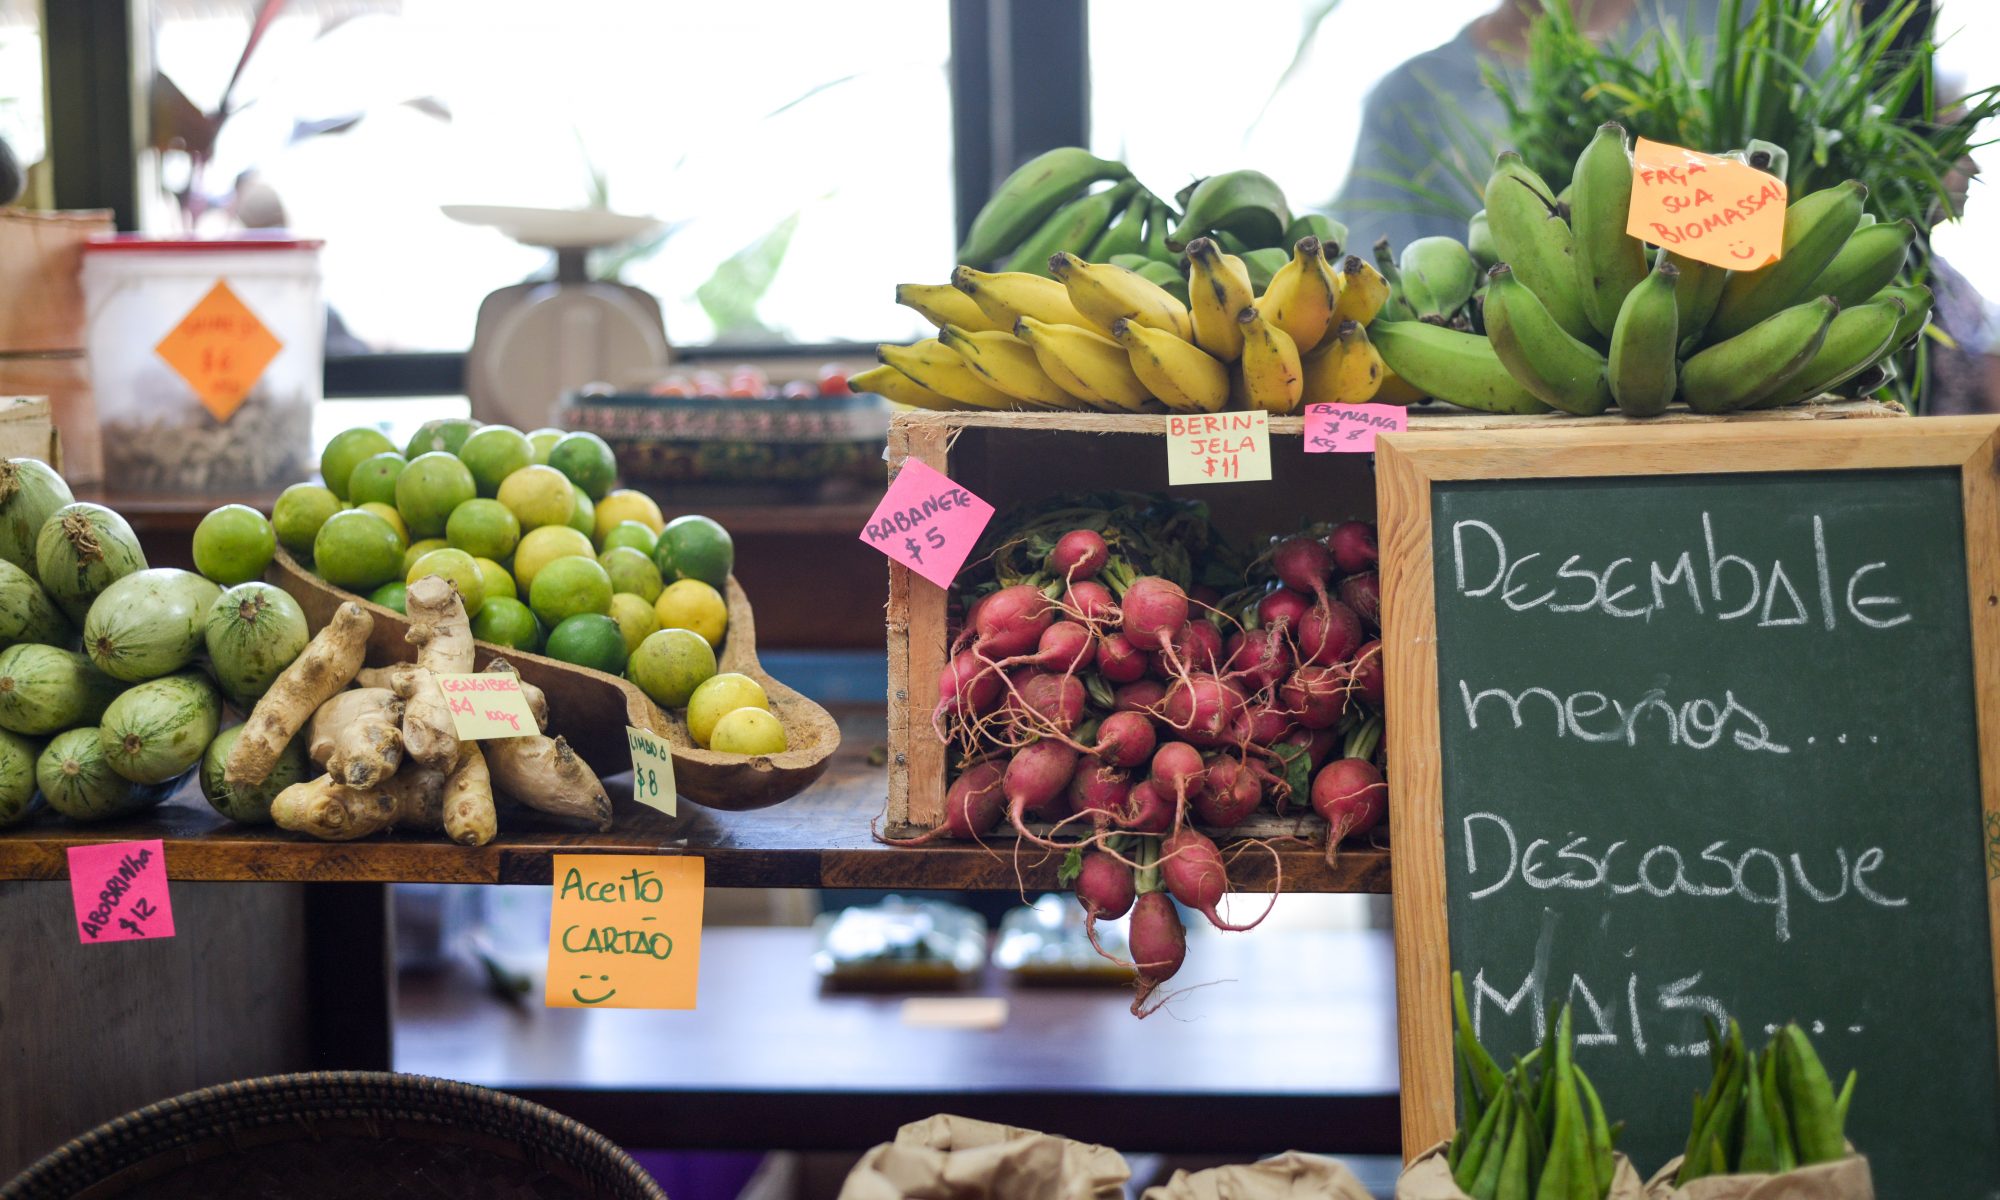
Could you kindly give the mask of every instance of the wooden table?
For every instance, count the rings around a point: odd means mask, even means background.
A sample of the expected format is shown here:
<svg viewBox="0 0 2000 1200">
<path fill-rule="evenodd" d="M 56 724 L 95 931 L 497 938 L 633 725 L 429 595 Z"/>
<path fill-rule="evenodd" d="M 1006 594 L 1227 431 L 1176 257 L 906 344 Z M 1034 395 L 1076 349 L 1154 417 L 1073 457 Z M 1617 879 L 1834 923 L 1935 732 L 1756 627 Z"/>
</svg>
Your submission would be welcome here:
<svg viewBox="0 0 2000 1200">
<path fill-rule="evenodd" d="M 648 1148 L 858 1150 L 887 1139 L 898 1124 L 944 1110 L 1055 1132 L 1128 1150 L 1248 1156 L 1290 1148 L 1351 1155 L 1398 1152 L 1398 1079 L 1392 950 L 1388 933 L 1263 930 L 1247 935 L 1195 931 L 1178 984 L 1210 983 L 1142 1022 L 1129 1015 L 1127 990 L 1019 988 L 990 967 L 977 992 L 1007 999 L 1008 1021 L 998 1030 L 916 1028 L 902 1022 L 900 996 L 825 994 L 811 968 L 811 930 L 728 928 L 704 935 L 700 1007 L 693 1012 L 545 1009 L 534 994 L 518 1009 L 497 999 L 469 971 L 406 977 L 398 993 L 395 1069 L 471 1081 L 522 1095 L 580 1119 L 623 1145 Z"/>
</svg>

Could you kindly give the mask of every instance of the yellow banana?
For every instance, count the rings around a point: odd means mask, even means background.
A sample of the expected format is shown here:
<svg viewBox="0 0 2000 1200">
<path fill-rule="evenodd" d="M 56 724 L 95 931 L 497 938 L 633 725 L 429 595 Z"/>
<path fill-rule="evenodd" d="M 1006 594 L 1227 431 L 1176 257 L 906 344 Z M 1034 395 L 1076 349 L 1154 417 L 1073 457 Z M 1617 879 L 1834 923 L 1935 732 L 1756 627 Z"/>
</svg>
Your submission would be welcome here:
<svg viewBox="0 0 2000 1200">
<path fill-rule="evenodd" d="M 1296 344 L 1290 335 L 1270 321 L 1254 306 L 1248 306 L 1237 316 L 1244 336 L 1244 349 L 1239 365 L 1242 397 L 1249 407 L 1276 414 L 1287 414 L 1298 410 L 1303 388 L 1302 366 Z"/>
<path fill-rule="evenodd" d="M 1053 325 L 1025 316 L 1016 323 L 1015 335 L 1030 347 L 1043 371 L 1061 388 L 1101 411 L 1143 412 L 1151 394 L 1134 372 L 1128 354 L 1119 343 L 1091 329 L 1073 325 Z"/>
<path fill-rule="evenodd" d="M 1149 328 L 1125 318 L 1112 322 L 1111 336 L 1127 350 L 1132 371 L 1154 397 L 1176 412 L 1218 412 L 1226 405 L 1229 394 L 1228 368 L 1192 343 L 1161 330 Z"/>
<path fill-rule="evenodd" d="M 1041 368 L 1032 349 L 1014 334 L 999 332 L 970 332 L 948 324 L 940 332 L 939 341 L 961 358 L 972 372 L 994 388 L 1034 407 L 1063 410 L 1078 407 L 1075 398 L 1058 386 Z"/>
<path fill-rule="evenodd" d="M 1023 407 L 1015 398 L 993 387 L 971 371 L 960 356 L 935 339 L 925 339 L 907 346 L 888 344 L 878 346 L 878 359 L 919 385 L 965 407 L 992 410 L 1009 410 Z"/>
<path fill-rule="evenodd" d="M 937 328 L 952 324 L 973 331 L 1005 331 L 990 319 L 968 295 L 949 284 L 899 284 L 896 288 L 896 303 L 912 309 Z"/>
<path fill-rule="evenodd" d="M 1330 330 L 1339 290 L 1339 281 L 1327 264 L 1319 240 L 1310 235 L 1295 242 L 1292 258 L 1274 276 L 1255 305 L 1267 320 L 1289 334 L 1301 355 L 1318 346 Z"/>
<path fill-rule="evenodd" d="M 891 366 L 881 365 L 853 375 L 848 382 L 851 391 L 858 393 L 872 393 L 904 406 L 934 411 L 950 411 L 963 407 L 947 397 L 919 384 Z"/>
<path fill-rule="evenodd" d="M 1303 381 L 1302 404 L 1363 404 L 1374 399 L 1382 383 L 1385 369 L 1379 354 L 1372 345 L 1362 327 L 1352 321 L 1344 321 L 1316 350 L 1302 359 Z"/>
<path fill-rule="evenodd" d="M 1008 332 L 1019 317 L 1028 315 L 1052 324 L 1088 324 L 1071 302 L 1067 291 L 1058 280 L 1020 272 L 985 272 L 961 265 L 952 274 L 952 286 L 969 296 L 990 321 L 995 331 Z"/>
<path fill-rule="evenodd" d="M 1353 254 L 1342 259 L 1339 271 L 1339 292 L 1332 319 L 1335 326 L 1344 321 L 1353 321 L 1364 328 L 1373 321 L 1388 299 L 1390 288 L 1388 281 L 1376 267 Z"/>
<path fill-rule="evenodd" d="M 1193 339 L 1188 307 L 1163 288 L 1134 271 L 1108 263 L 1089 263 L 1071 253 L 1059 252 L 1049 258 L 1049 270 L 1064 285 L 1071 303 L 1099 329 L 1107 331 L 1113 321 L 1123 318 L 1189 340 Z"/>
<path fill-rule="evenodd" d="M 1190 266 L 1189 288 L 1193 342 L 1203 350 L 1224 361 L 1233 361 L 1241 355 L 1242 335 L 1236 319 L 1237 313 L 1254 302 L 1254 293 L 1246 265 L 1236 256 L 1222 253 L 1213 239 L 1202 237 L 1190 242 L 1187 249 Z"/>
</svg>

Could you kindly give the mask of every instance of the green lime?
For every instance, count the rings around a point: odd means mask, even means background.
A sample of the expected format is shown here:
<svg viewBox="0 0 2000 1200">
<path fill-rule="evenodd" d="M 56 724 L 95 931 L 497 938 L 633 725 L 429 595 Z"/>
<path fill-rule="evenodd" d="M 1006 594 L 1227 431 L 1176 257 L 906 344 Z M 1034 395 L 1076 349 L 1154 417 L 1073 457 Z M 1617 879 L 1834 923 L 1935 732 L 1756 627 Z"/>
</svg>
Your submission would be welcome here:
<svg viewBox="0 0 2000 1200">
<path fill-rule="evenodd" d="M 554 525 L 532 530 L 525 534 L 517 548 L 512 564 L 512 572 L 521 591 L 530 591 L 539 572 L 550 563 L 562 558 L 579 556 L 595 561 L 589 539 L 566 525 Z"/>
<path fill-rule="evenodd" d="M 446 522 L 445 535 L 450 545 L 476 556 L 497 559 L 507 557 L 513 553 L 521 534 L 520 522 L 513 512 L 496 499 L 476 498 L 462 503 L 452 510 Z"/>
<path fill-rule="evenodd" d="M 729 534 L 720 524 L 705 516 L 689 515 L 676 518 L 668 523 L 660 535 L 654 551 L 654 560 L 667 580 L 696 579 L 720 589 L 733 569 L 733 542 Z"/>
<path fill-rule="evenodd" d="M 746 706 L 724 714 L 715 724 L 710 734 L 709 748 L 718 752 L 751 755 L 768 755 L 782 753 L 787 749 L 786 733 L 780 720 L 764 708 Z"/>
<path fill-rule="evenodd" d="M 530 586 L 529 604 L 535 615 L 552 628 L 573 615 L 586 613 L 602 615 L 608 612 L 613 589 L 608 574 L 593 558 L 573 556 L 555 559 L 536 573 Z"/>
<path fill-rule="evenodd" d="M 261 578 L 274 553 L 276 542 L 273 526 L 256 510 L 243 504 L 231 504 L 213 510 L 200 521 L 192 539 L 193 557 L 198 571 L 212 581 L 225 587 Z"/>
<path fill-rule="evenodd" d="M 484 578 L 476 560 L 463 550 L 447 548 L 432 551 L 418 559 L 407 572 L 405 582 L 412 583 L 425 576 L 436 575 L 443 577 L 458 591 L 468 616 L 477 615 L 484 600 Z"/>
<path fill-rule="evenodd" d="M 526 604 L 506 595 L 485 600 L 478 615 L 472 618 L 471 628 L 475 638 L 515 649 L 536 652 L 541 642 L 541 626 Z"/>
<path fill-rule="evenodd" d="M 602 437 L 590 432 L 571 432 L 556 442 L 549 452 L 548 463 L 587 491 L 592 500 L 601 499 L 610 492 L 616 481 L 617 467 L 614 452 Z"/>
<path fill-rule="evenodd" d="M 476 488 L 470 472 L 463 462 L 448 452 L 432 451 L 413 458 L 395 483 L 396 507 L 403 515 L 413 538 L 433 537 L 443 533 L 450 513 L 459 505 L 476 497 Z"/>
<path fill-rule="evenodd" d="M 611 579 L 615 592 L 636 594 L 650 604 L 656 600 L 664 588 L 664 582 L 658 569 L 644 553 L 634 548 L 622 547 L 606 551 L 597 558 Z"/>
<path fill-rule="evenodd" d="M 408 463 L 402 455 L 394 451 L 386 451 L 371 456 L 356 465 L 347 480 L 346 498 L 357 506 L 367 502 L 394 503 L 395 483 Z"/>
<path fill-rule="evenodd" d="M 714 676 L 696 687 L 687 704 L 687 721 L 690 733 L 698 746 L 709 747 L 714 727 L 724 715 L 745 707 L 768 709 L 768 699 L 762 687 L 753 679 L 738 673 L 727 673 Z"/>
<path fill-rule="evenodd" d="M 413 543 L 405 550 L 399 573 L 405 578 L 416 561 L 433 550 L 446 548 L 449 544 L 445 539 L 433 537 L 422 539 Z"/>
<path fill-rule="evenodd" d="M 662 629 L 647 636 L 633 652 L 627 667 L 627 676 L 657 704 L 669 708 L 683 708 L 697 688 L 715 675 L 717 664 L 713 649 L 705 639 L 685 629 Z"/>
<path fill-rule="evenodd" d="M 497 491 L 497 500 L 515 514 L 523 530 L 531 530 L 545 526 L 568 525 L 576 505 L 573 487 L 564 475 L 548 466 L 534 465 L 515 471 L 502 481 Z"/>
<path fill-rule="evenodd" d="M 491 604 L 496 598 L 518 598 L 515 582 L 505 566 L 491 558 L 475 557 L 482 577 L 485 604 Z"/>
<path fill-rule="evenodd" d="M 666 586 L 656 598 L 656 615 L 662 628 L 681 628 L 690 630 L 702 636 L 715 646 L 720 646 L 727 630 L 728 613 L 726 602 L 716 589 L 699 580 L 683 579 Z"/>
<path fill-rule="evenodd" d="M 660 629 L 652 604 L 640 596 L 631 593 L 617 592 L 612 597 L 608 613 L 619 626 L 629 651 L 635 650 L 646 637 Z"/>
<path fill-rule="evenodd" d="M 557 442 L 567 435 L 567 430 L 551 427 L 543 427 L 532 431 L 528 435 L 533 451 L 533 460 L 535 464 L 546 465 L 551 451 Z"/>
<path fill-rule="evenodd" d="M 369 596 L 370 601 L 399 613 L 406 612 L 406 600 L 407 584 L 400 580 L 392 580 L 375 589 Z"/>
<path fill-rule="evenodd" d="M 411 438 L 404 452 L 406 458 L 413 460 L 423 454 L 440 451 L 455 454 L 473 431 L 480 427 L 480 423 L 468 418 L 443 418 L 425 422 Z"/>
<path fill-rule="evenodd" d="M 394 443 L 378 429 L 371 427 L 355 427 L 334 436 L 323 451 L 320 462 L 322 476 L 327 487 L 342 500 L 348 500 L 349 481 L 356 466 L 375 455 L 396 450 Z"/>
<path fill-rule="evenodd" d="M 274 504 L 272 522 L 276 536 L 289 552 L 302 556 L 310 553 L 319 530 L 329 517 L 342 510 L 342 503 L 329 488 L 316 484 L 298 483 L 285 489 Z"/>
<path fill-rule="evenodd" d="M 573 485 L 573 508 L 567 524 L 589 537 L 594 534 L 595 526 L 594 503 L 590 497 L 580 485 Z"/>
<path fill-rule="evenodd" d="M 515 471 L 533 463 L 533 449 L 526 435 L 512 426 L 501 424 L 490 424 L 473 431 L 458 449 L 458 455 L 471 471 L 480 496 L 493 497 L 504 479 Z"/>
<path fill-rule="evenodd" d="M 313 543 L 313 555 L 317 572 L 330 583 L 357 592 L 368 592 L 396 576 L 403 552 L 401 541 L 395 529 L 376 514 L 357 509 L 336 512 L 320 526 Z"/>
<path fill-rule="evenodd" d="M 617 522 L 602 537 L 602 550 L 606 552 L 621 547 L 627 547 L 639 550 L 650 558 L 657 542 L 657 534 L 643 523 L 631 520 Z"/>
<path fill-rule="evenodd" d="M 577 613 L 564 618 L 549 632 L 544 653 L 551 658 L 615 675 L 624 672 L 629 654 L 622 634 L 615 620 L 600 613 Z"/>
</svg>

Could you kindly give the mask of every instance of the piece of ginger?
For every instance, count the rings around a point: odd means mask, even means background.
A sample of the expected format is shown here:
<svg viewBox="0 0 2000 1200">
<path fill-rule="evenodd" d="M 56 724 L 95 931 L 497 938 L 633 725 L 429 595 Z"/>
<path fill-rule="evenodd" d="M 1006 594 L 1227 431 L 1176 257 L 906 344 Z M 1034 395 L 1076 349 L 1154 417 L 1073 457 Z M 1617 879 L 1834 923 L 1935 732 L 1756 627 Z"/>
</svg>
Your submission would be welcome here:
<svg viewBox="0 0 2000 1200">
<path fill-rule="evenodd" d="M 497 816 L 493 788 L 488 765 L 478 743 L 469 741 L 464 743 L 462 757 L 457 768 L 450 774 L 444 789 L 442 822 L 446 832 L 455 842 L 470 846 L 484 845 L 494 837 L 497 830 Z"/>
<path fill-rule="evenodd" d="M 364 837 L 390 828 L 397 815 L 396 804 L 387 792 L 379 789 L 362 790 L 347 788 L 328 775 L 291 785 L 280 792 L 273 800 L 271 810 L 273 821 L 279 828 L 308 834 L 323 840 L 344 841 Z"/>
<path fill-rule="evenodd" d="M 404 702 L 386 688 L 363 688 L 342 692 L 321 705 L 311 721 L 307 754 L 344 787 L 367 790 L 380 786 L 398 771 L 405 751 L 403 730 Z"/>
<path fill-rule="evenodd" d="M 267 778 L 285 747 L 323 704 L 346 687 L 360 668 L 373 627 L 372 617 L 356 602 L 343 602 L 325 628 L 321 630 L 256 703 L 225 763 L 225 781 L 234 788 L 259 784 Z"/>
<path fill-rule="evenodd" d="M 405 598 L 406 614 L 411 624 L 405 640 L 418 647 L 417 666 L 441 674 L 464 674 L 474 671 L 474 643 L 462 600 L 451 583 L 438 575 L 422 576 L 408 585 Z"/>
</svg>

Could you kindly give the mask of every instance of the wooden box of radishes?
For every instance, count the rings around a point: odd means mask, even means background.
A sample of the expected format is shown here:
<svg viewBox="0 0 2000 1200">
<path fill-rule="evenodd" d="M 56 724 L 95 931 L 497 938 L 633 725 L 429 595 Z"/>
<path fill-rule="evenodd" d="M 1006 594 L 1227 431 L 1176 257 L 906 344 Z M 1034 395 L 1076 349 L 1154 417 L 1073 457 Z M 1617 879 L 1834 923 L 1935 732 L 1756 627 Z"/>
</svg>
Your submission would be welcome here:
<svg viewBox="0 0 2000 1200">
<path fill-rule="evenodd" d="M 916 846 L 973 839 L 1028 861 L 1055 855 L 1092 919 L 1133 915 L 1128 937 L 1141 991 L 1134 1011 L 1181 963 L 1185 934 L 1171 897 L 1223 928 L 1249 928 L 1218 913 L 1234 861 L 1252 854 L 1262 886 L 1283 888 L 1285 862 L 1312 861 L 1319 889 L 1381 890 L 1387 885 L 1378 854 L 1360 871 L 1338 871 L 1341 847 L 1379 843 L 1389 794 L 1381 754 L 1383 697 L 1372 468 L 1367 455 L 1305 455 L 1295 420 L 1274 423 L 1272 480 L 1168 488 L 1163 417 L 916 413 L 898 417 L 890 439 L 892 469 L 912 457 L 926 462 L 996 506 L 995 518 L 949 590 L 892 566 L 889 604 L 891 780 L 885 839 Z"/>
</svg>

